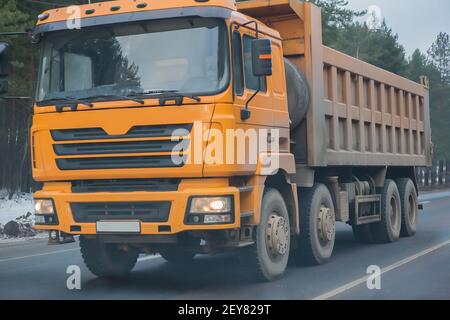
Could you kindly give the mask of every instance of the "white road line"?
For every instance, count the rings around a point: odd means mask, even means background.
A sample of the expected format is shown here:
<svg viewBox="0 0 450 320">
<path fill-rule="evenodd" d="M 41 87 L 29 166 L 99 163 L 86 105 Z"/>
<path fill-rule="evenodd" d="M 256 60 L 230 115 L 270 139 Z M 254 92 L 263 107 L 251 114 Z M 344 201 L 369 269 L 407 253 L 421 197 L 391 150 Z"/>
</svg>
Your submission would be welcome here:
<svg viewBox="0 0 450 320">
<path fill-rule="evenodd" d="M 142 262 L 150 260 L 152 260 L 157 259 L 162 257 L 159 255 L 149 255 L 147 256 L 146 256 L 139 258 L 137 262 Z"/>
<path fill-rule="evenodd" d="M 2 262 L 6 262 L 20 260 L 29 258 L 45 256 L 55 254 L 64 253 L 74 251 L 78 251 L 81 249 L 77 248 L 71 248 L 73 249 L 62 250 L 50 252 L 39 254 L 30 255 L 18 257 L 9 258 L 5 259 L 0 259 L 0 263 Z M 159 255 L 148 255 L 150 256 L 145 256 L 138 259 L 138 262 L 142 262 L 155 259 L 161 258 L 161 256 Z"/>
<path fill-rule="evenodd" d="M 37 257 L 55 254 L 68 252 L 73 251 L 79 251 L 79 248 L 74 248 L 72 249 L 62 250 L 50 252 L 39 254 L 30 255 L 18 257 L 9 258 L 5 259 L 1 259 L 0 262 L 6 262 L 24 259 L 29 258 Z"/>
<path fill-rule="evenodd" d="M 450 245 L 450 240 L 444 242 L 404 259 L 384 268 L 381 270 L 381 274 L 383 274 L 398 268 L 411 262 L 417 259 L 440 249 L 446 246 Z M 360 285 L 366 283 L 369 276 L 365 276 L 342 286 L 312 299 L 313 300 L 326 300 Z"/>
</svg>

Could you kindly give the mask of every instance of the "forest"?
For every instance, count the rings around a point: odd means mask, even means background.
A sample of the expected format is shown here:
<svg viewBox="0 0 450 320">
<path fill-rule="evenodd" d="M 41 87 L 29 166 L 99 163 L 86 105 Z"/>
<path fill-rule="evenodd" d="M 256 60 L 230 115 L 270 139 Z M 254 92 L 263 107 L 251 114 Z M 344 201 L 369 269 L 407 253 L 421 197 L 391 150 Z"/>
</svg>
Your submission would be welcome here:
<svg viewBox="0 0 450 320">
<path fill-rule="evenodd" d="M 379 21 L 376 27 L 367 24 L 362 18 L 367 13 L 351 10 L 346 0 L 312 0 L 322 8 L 324 41 L 326 45 L 370 63 L 418 82 L 421 75 L 429 76 L 431 89 L 431 116 L 435 159 L 450 160 L 450 143 L 448 143 L 450 116 L 450 35 L 444 31 L 436 35 L 429 35 L 435 42 L 425 53 L 418 49 L 409 57 L 393 29 L 389 27 L 389 21 Z M 33 100 L 39 55 L 39 49 L 25 36 L 0 36 L 0 41 L 9 42 L 13 48 L 13 75 L 10 82 L 8 97 L 0 98 L 0 189 L 6 189 L 11 195 L 18 191 L 28 192 L 37 187 L 31 179 L 29 129 L 31 122 Z M 39 13 L 51 8 L 87 3 L 87 0 L 0 0 L 0 33 L 26 31 L 33 27 Z"/>
</svg>

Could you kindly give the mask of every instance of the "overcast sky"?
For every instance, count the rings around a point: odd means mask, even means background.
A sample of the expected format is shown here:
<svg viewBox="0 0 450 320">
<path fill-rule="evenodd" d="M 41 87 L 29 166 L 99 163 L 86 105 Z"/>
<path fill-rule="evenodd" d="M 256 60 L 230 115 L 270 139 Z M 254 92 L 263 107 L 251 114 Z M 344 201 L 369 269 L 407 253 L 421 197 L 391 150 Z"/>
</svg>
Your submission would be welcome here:
<svg viewBox="0 0 450 320">
<path fill-rule="evenodd" d="M 405 48 L 408 56 L 417 48 L 421 49 L 424 53 L 429 48 L 436 38 L 439 32 L 443 31 L 450 34 L 450 0 L 348 0 L 351 8 L 359 10 L 367 9 L 370 5 L 377 5 L 381 10 L 382 16 L 386 19 L 387 23 L 399 37 L 399 41 Z"/>
</svg>

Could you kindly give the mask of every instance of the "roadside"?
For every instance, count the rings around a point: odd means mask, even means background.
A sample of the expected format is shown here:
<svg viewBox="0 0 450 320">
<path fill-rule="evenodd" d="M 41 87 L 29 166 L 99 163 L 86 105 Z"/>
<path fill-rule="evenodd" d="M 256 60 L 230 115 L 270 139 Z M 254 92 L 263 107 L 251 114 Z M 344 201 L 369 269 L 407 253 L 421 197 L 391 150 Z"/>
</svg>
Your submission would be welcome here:
<svg viewBox="0 0 450 320">
<path fill-rule="evenodd" d="M 34 224 L 34 217 L 33 198 L 31 193 L 18 193 L 10 197 L 6 190 L 0 190 L 0 241 L 16 241 L 19 239 L 36 237 L 37 236 L 42 237 L 42 234 L 38 234 L 33 228 Z"/>
</svg>

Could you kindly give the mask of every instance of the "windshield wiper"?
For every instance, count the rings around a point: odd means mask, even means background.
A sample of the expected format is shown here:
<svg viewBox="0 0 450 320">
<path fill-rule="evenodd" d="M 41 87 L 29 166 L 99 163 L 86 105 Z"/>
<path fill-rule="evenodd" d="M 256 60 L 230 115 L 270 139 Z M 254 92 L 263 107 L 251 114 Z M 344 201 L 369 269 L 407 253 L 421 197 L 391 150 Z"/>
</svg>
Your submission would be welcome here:
<svg viewBox="0 0 450 320">
<path fill-rule="evenodd" d="M 92 108 L 93 104 L 82 99 L 78 99 L 71 97 L 57 97 L 59 98 L 54 98 L 41 101 L 36 103 L 36 105 L 40 107 L 47 106 L 54 104 L 56 107 L 56 111 L 58 112 L 62 112 L 65 106 L 66 107 L 70 107 L 72 111 L 77 111 L 78 105 L 84 105 Z"/>
<path fill-rule="evenodd" d="M 144 100 L 136 98 L 134 98 L 131 96 L 125 95 L 105 94 L 106 95 L 101 95 L 91 96 L 83 98 L 83 99 L 88 100 L 105 100 L 109 99 L 118 100 L 130 100 L 136 102 L 140 104 L 144 104 L 145 103 Z"/>
<path fill-rule="evenodd" d="M 200 102 L 201 100 L 199 96 L 189 94 L 181 93 L 177 90 L 147 90 L 149 91 L 136 92 L 132 92 L 127 96 L 140 97 L 150 97 L 154 96 L 160 98 L 160 104 L 163 105 L 169 100 L 173 100 L 174 98 L 178 98 L 175 103 L 179 105 L 182 104 L 184 98 L 187 98 Z"/>
</svg>

